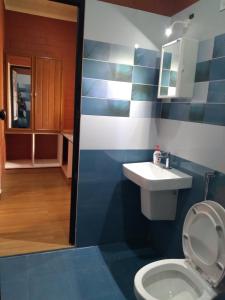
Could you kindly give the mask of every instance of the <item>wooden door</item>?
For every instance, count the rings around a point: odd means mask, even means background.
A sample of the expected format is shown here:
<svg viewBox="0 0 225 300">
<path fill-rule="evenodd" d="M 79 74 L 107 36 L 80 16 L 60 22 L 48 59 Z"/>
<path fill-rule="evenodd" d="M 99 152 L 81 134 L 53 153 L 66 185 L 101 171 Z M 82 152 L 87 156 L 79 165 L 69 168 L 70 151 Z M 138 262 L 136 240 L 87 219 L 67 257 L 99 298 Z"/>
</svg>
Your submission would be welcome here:
<svg viewBox="0 0 225 300">
<path fill-rule="evenodd" d="M 4 43 L 4 5 L 3 0 L 0 0 L 0 112 L 3 108 L 3 99 L 4 95 L 3 90 L 3 73 L 4 75 L 3 68 L 3 55 L 4 51 L 3 47 Z M 2 173 L 4 165 L 4 125 L 3 120 L 0 119 L 0 193 L 1 195 L 2 187 Z"/>
<path fill-rule="evenodd" d="M 62 62 L 56 59 L 46 58 L 36 58 L 35 71 L 35 121 L 35 130 L 60 131 L 61 127 L 61 109 L 62 87 Z"/>
</svg>

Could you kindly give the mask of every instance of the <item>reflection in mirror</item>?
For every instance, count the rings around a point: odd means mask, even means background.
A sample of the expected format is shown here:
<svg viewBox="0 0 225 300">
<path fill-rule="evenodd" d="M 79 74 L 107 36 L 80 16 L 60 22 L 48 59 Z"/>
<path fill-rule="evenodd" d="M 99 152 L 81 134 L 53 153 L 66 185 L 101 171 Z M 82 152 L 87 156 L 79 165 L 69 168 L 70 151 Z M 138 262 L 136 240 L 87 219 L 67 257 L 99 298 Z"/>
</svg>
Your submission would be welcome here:
<svg viewBox="0 0 225 300">
<path fill-rule="evenodd" d="M 11 116 L 10 114 L 11 120 L 9 126 L 11 128 L 30 128 L 31 102 L 31 68 L 27 67 L 15 66 L 11 65 L 10 68 L 10 104 Z"/>
<path fill-rule="evenodd" d="M 172 43 L 164 46 L 162 56 L 163 54 L 162 61 L 161 79 L 160 86 L 160 92 L 161 96 L 167 96 L 172 97 L 176 95 L 177 78 L 177 74 L 179 65 L 180 45 L 180 43 L 178 39 L 175 43 Z"/>
<path fill-rule="evenodd" d="M 180 98 L 192 98 L 194 90 L 195 82 L 196 66 L 198 50 L 198 46 L 199 42 L 197 40 L 186 38 L 180 38 L 162 46 L 162 50 L 159 81 L 158 94 L 159 99 L 163 98 L 167 99 Z"/>
</svg>

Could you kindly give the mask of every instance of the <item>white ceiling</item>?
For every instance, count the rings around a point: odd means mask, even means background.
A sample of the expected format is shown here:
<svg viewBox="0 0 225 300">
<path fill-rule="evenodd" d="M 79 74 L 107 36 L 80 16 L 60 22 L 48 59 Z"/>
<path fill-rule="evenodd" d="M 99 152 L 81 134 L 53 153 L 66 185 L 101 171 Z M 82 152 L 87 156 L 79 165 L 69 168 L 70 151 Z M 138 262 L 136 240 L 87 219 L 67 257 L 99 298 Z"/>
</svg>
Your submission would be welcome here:
<svg viewBox="0 0 225 300">
<path fill-rule="evenodd" d="M 40 16 L 69 21 L 76 22 L 77 20 L 77 8 L 73 6 L 49 1 L 47 0 L 4 0 L 5 2 L 5 6 L 6 10 L 10 10 Z"/>
</svg>

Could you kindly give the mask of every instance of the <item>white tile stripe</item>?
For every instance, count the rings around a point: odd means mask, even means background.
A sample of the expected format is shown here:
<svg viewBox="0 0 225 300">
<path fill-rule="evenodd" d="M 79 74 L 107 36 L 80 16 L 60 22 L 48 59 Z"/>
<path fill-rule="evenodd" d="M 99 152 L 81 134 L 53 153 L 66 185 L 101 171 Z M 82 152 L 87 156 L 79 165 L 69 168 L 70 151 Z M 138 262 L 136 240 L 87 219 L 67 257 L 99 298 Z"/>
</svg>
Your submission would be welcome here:
<svg viewBox="0 0 225 300">
<path fill-rule="evenodd" d="M 83 76 L 83 79 L 93 80 L 100 81 L 111 82 L 120 83 L 127 84 L 131 84 L 135 85 L 135 84 L 139 85 L 150 86 L 159 86 L 157 85 L 152 84 L 140 83 L 132 82 L 132 79 L 131 81 L 127 81 L 111 80 L 103 79 L 95 78 L 87 77 Z"/>
<path fill-rule="evenodd" d="M 91 116 L 81 115 L 81 123 L 80 150 L 115 150 L 138 149 L 151 149 L 154 147 L 156 139 L 156 129 L 154 119 L 146 118 L 137 118 L 117 117 Z"/>
<path fill-rule="evenodd" d="M 152 109 L 152 103 L 154 102 L 148 101 L 136 101 L 132 100 L 130 106 L 130 117 L 133 118 L 149 118 L 151 117 Z"/>
<path fill-rule="evenodd" d="M 156 120 L 158 136 L 157 140 L 157 144 L 159 144 L 163 150 L 168 151 L 177 156 L 194 162 L 209 168 L 211 168 L 220 172 L 225 173 L 225 131 L 223 126 L 220 126 L 180 121 L 160 119 L 154 119 Z"/>
<path fill-rule="evenodd" d="M 116 64 L 128 66 L 133 67 L 138 67 L 150 69 L 158 69 L 156 70 L 160 69 L 159 65 L 158 67 L 153 67 L 141 65 L 133 64 L 129 64 L 118 62 L 107 61 L 98 59 L 88 58 L 83 57 L 83 60 L 92 61 L 106 63 L 112 64 Z"/>
<path fill-rule="evenodd" d="M 156 143 L 160 145 L 163 150 L 168 151 L 177 156 L 183 158 L 212 169 L 225 173 L 225 130 L 220 126 L 212 126 L 207 124 L 203 124 L 171 120 L 142 118 L 126 118 L 110 117 L 88 116 L 81 116 L 81 127 L 80 150 L 114 150 L 147 149 L 152 149 Z"/>
</svg>

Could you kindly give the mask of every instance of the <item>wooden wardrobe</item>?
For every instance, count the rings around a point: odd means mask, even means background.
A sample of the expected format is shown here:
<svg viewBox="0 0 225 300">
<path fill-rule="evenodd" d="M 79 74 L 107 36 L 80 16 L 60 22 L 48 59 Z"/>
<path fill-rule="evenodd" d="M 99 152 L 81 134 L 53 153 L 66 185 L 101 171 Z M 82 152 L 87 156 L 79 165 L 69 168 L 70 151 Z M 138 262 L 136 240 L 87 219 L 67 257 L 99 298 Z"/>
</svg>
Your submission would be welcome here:
<svg viewBox="0 0 225 300">
<path fill-rule="evenodd" d="M 51 167 L 61 166 L 62 162 L 61 156 L 62 140 L 61 132 L 62 128 L 62 109 L 63 105 L 62 88 L 62 61 L 58 59 L 49 57 L 23 57 L 8 55 L 6 58 L 6 67 L 7 103 L 7 119 L 5 131 L 6 147 L 6 162 L 5 166 L 7 169 L 20 168 Z M 24 84 L 22 76 L 31 76 L 24 79 L 28 80 Z M 22 123 L 17 120 L 24 118 Z"/>
<path fill-rule="evenodd" d="M 35 110 L 34 108 L 35 122 L 34 126 L 35 130 L 61 131 L 61 129 L 62 95 L 62 66 L 61 61 L 51 58 L 42 58 L 37 57 L 35 60 L 35 81 L 34 102 Z"/>
</svg>

